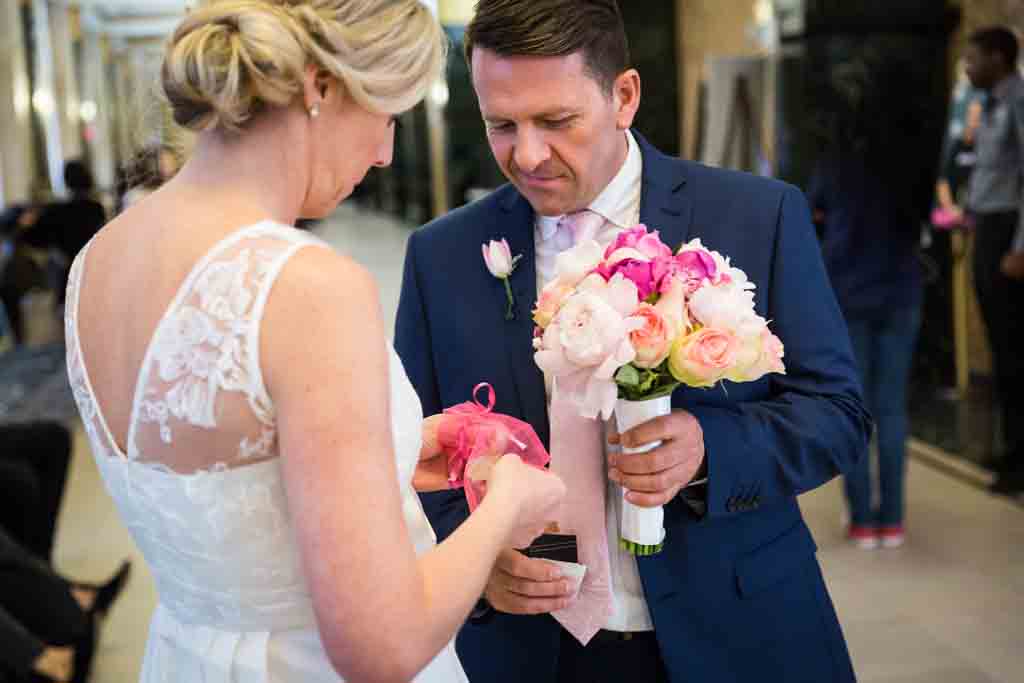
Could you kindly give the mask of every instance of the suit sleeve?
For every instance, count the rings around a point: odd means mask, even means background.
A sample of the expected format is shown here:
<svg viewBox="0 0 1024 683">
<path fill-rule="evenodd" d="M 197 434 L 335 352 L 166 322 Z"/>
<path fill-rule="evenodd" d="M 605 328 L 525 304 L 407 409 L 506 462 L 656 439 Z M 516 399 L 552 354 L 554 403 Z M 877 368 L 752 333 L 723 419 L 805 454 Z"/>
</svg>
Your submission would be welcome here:
<svg viewBox="0 0 1024 683">
<path fill-rule="evenodd" d="M 702 426 L 708 463 L 707 518 L 713 518 L 791 497 L 815 488 L 850 469 L 866 454 L 872 421 L 864 407 L 847 329 L 831 288 L 813 231 L 806 200 L 796 188 L 787 188 L 779 208 L 770 283 L 759 284 L 769 298 L 769 316 L 773 330 L 785 345 L 787 375 L 771 375 L 771 397 L 763 401 L 724 405 L 699 402 L 690 409 Z"/>
<path fill-rule="evenodd" d="M 433 359 L 435 350 L 428 321 L 427 311 L 417 259 L 419 243 L 415 232 L 408 242 L 395 331 L 395 346 L 411 382 L 419 396 L 426 416 L 438 414 L 443 410 Z M 469 512 L 465 497 L 460 491 L 444 491 L 420 495 L 425 511 L 434 529 L 439 541 L 444 541 L 468 516 Z"/>
</svg>

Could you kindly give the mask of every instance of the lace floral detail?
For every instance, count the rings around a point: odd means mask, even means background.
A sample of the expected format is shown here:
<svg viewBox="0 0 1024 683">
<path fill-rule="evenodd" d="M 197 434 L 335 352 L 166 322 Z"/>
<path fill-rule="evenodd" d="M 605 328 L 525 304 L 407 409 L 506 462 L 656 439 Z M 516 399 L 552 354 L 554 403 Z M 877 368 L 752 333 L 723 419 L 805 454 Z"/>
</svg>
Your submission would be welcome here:
<svg viewBox="0 0 1024 683">
<path fill-rule="evenodd" d="M 272 427 L 272 409 L 261 401 L 250 349 L 259 320 L 254 318 L 255 304 L 280 253 L 276 250 L 244 248 L 233 258 L 212 263 L 201 271 L 195 282 L 188 302 L 172 310 L 161 326 L 152 348 L 157 377 L 167 388 L 161 396 L 155 388 L 148 388 L 139 404 L 139 422 L 159 424 L 160 441 L 168 445 L 174 440 L 170 424 L 172 418 L 196 427 L 211 429 L 217 427 L 217 399 L 221 391 L 245 393 L 256 416 L 263 424 L 260 437 L 253 440 L 245 438 L 239 446 L 239 457 L 246 458 L 270 455 L 276 434 Z"/>
<path fill-rule="evenodd" d="M 252 459 L 261 459 L 269 456 L 276 451 L 277 441 L 277 433 L 275 429 L 268 427 L 264 427 L 259 437 L 251 442 L 249 438 L 244 438 L 239 447 L 238 457 L 243 460 Z"/>
</svg>

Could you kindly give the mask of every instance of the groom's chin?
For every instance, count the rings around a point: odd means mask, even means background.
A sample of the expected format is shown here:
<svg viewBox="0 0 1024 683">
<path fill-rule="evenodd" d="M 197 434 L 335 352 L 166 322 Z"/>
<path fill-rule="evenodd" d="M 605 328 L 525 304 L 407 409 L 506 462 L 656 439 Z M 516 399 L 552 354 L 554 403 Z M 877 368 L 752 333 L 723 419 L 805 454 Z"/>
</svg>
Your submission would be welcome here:
<svg viewBox="0 0 1024 683">
<path fill-rule="evenodd" d="M 564 208 L 567 203 L 564 199 L 553 194 L 554 193 L 540 192 L 533 188 L 526 187 L 516 184 L 516 186 L 519 191 L 531 206 L 536 214 L 544 216 L 560 216 L 572 210 Z"/>
</svg>

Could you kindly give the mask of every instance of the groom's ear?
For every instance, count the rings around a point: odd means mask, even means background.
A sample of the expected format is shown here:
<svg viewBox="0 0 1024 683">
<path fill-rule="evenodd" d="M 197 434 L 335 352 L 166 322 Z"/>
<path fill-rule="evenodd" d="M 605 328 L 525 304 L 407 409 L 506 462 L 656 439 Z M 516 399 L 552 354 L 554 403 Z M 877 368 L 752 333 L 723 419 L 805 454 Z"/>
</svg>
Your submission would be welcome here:
<svg viewBox="0 0 1024 683">
<path fill-rule="evenodd" d="M 625 71 L 617 77 L 613 85 L 612 96 L 616 111 L 616 125 L 621 130 L 629 129 L 632 125 L 639 107 L 641 92 L 641 83 L 638 71 L 632 68 Z"/>
</svg>

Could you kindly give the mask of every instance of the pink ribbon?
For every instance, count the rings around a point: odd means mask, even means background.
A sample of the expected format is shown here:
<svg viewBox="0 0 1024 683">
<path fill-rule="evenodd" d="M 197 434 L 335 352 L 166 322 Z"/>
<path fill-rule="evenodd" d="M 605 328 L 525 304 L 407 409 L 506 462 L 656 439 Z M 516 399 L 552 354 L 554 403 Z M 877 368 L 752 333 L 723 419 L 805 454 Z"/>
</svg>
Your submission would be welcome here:
<svg viewBox="0 0 1024 683">
<path fill-rule="evenodd" d="M 437 433 L 438 443 L 447 457 L 449 487 L 453 489 L 464 488 L 471 512 L 476 508 L 486 491 L 486 482 L 466 481 L 466 469 L 478 458 L 492 456 L 500 457 L 508 453 L 515 453 L 526 463 L 542 468 L 547 464 L 550 458 L 533 429 L 529 424 L 511 417 L 493 412 L 496 401 L 495 389 L 488 383 L 480 383 L 472 391 L 473 400 L 449 408 L 444 411 L 446 418 L 439 423 Z M 482 388 L 487 390 L 486 404 L 479 400 L 478 395 Z"/>
</svg>

